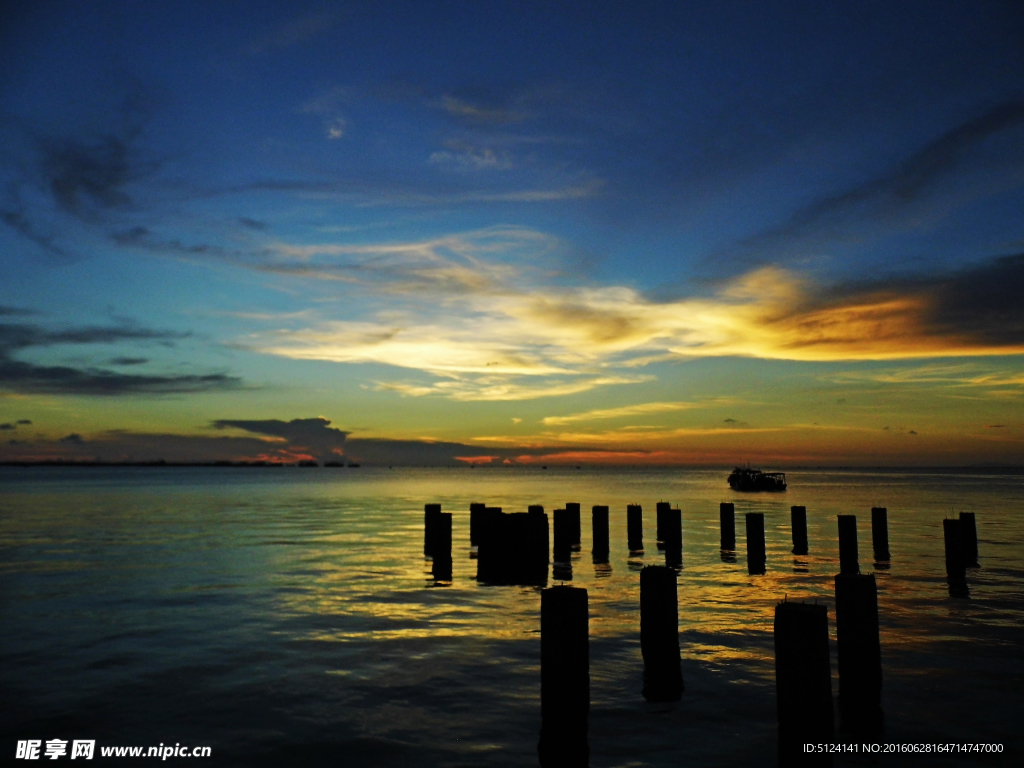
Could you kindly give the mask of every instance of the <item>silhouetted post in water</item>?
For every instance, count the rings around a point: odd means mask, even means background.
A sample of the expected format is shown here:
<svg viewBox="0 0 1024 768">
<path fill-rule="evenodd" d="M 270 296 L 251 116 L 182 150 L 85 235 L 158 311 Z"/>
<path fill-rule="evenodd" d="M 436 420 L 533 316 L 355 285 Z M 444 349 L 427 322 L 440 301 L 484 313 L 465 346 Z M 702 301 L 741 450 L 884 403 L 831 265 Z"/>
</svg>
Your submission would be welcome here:
<svg viewBox="0 0 1024 768">
<path fill-rule="evenodd" d="M 452 542 L 452 515 L 448 513 L 442 513 L 438 512 L 432 522 L 433 530 L 432 553 L 432 574 L 435 580 L 450 581 L 452 577 L 452 558 L 451 554 Z"/>
<path fill-rule="evenodd" d="M 485 507 L 478 519 L 478 550 L 477 579 L 485 581 L 494 580 L 500 571 L 500 562 L 502 558 L 502 543 L 500 532 L 502 513 L 501 507 Z"/>
<path fill-rule="evenodd" d="M 803 744 L 832 742 L 834 735 L 827 611 L 825 605 L 782 602 L 775 609 L 774 634 L 778 730 L 778 761 L 780 766 L 828 766 L 833 764 L 829 753 L 803 753 Z"/>
<path fill-rule="evenodd" d="M 682 527 L 681 510 L 670 508 L 664 512 L 665 534 L 664 546 L 666 565 L 682 567 Z"/>
<path fill-rule="evenodd" d="M 844 574 L 854 574 L 859 573 L 859 569 L 856 515 L 838 515 L 840 566 L 840 572 Z"/>
<path fill-rule="evenodd" d="M 481 503 L 470 503 L 470 542 L 471 546 L 475 546 L 479 545 L 479 537 L 480 521 L 484 513 L 485 508 L 485 504 Z"/>
<path fill-rule="evenodd" d="M 951 597 L 967 597 L 969 593 L 966 581 L 965 565 L 962 536 L 962 521 L 958 519 L 943 519 L 945 554 L 945 561 L 949 591 Z"/>
<path fill-rule="evenodd" d="M 554 519 L 553 554 L 554 560 L 560 562 L 570 561 L 572 541 L 572 513 L 565 509 L 557 509 L 553 511 Z"/>
<path fill-rule="evenodd" d="M 679 700 L 684 689 L 680 666 L 681 660 L 678 636 L 678 609 L 676 572 L 668 566 L 646 566 L 641 570 L 640 579 L 641 592 L 640 596 L 641 610 L 640 628 L 641 634 L 641 648 L 644 661 L 644 686 L 642 694 L 649 701 L 662 702 Z"/>
<path fill-rule="evenodd" d="M 792 553 L 798 555 L 808 555 L 808 548 L 806 510 L 806 506 L 791 506 L 791 525 L 793 545 Z"/>
<path fill-rule="evenodd" d="M 662 549 L 665 541 L 666 530 L 667 526 L 666 522 L 667 514 L 671 507 L 670 502 L 657 502 L 656 509 L 656 541 L 659 549 Z"/>
<path fill-rule="evenodd" d="M 627 530 L 628 548 L 630 552 L 643 552 L 643 532 L 642 509 L 641 505 L 627 505 Z"/>
<path fill-rule="evenodd" d="M 735 508 L 733 503 L 729 502 L 722 502 L 720 505 L 720 549 L 730 551 L 735 550 Z"/>
<path fill-rule="evenodd" d="M 745 525 L 747 554 L 748 574 L 761 574 L 766 572 L 766 552 L 764 518 L 763 513 L 745 513 Z"/>
<path fill-rule="evenodd" d="M 877 593 L 877 587 L 874 575 L 852 574 L 838 574 L 835 578 L 836 616 L 839 675 L 840 679 L 839 702 L 843 726 L 869 733 L 878 731 L 882 724 L 881 696 L 882 680 Z"/>
<path fill-rule="evenodd" d="M 539 559 L 541 551 L 543 554 L 543 561 L 545 565 L 545 579 L 546 577 L 546 565 L 549 559 L 550 548 L 550 538 L 548 517 L 544 512 L 543 506 L 539 505 L 530 505 L 528 508 L 528 514 L 532 516 L 533 524 L 533 528 L 534 546 L 538 554 Z"/>
<path fill-rule="evenodd" d="M 975 513 L 960 512 L 959 516 L 964 562 L 966 567 L 978 567 L 978 546 Z"/>
<path fill-rule="evenodd" d="M 610 553 L 609 532 L 609 506 L 596 505 L 592 507 L 593 559 L 595 563 L 607 562 Z"/>
<path fill-rule="evenodd" d="M 872 542 L 874 555 L 876 562 L 887 562 L 890 558 L 887 521 L 887 508 L 881 507 L 873 507 L 871 511 L 872 518 Z"/>
<path fill-rule="evenodd" d="M 572 551 L 580 551 L 581 547 L 581 508 L 579 503 L 571 503 L 566 503 L 565 509 L 569 512 L 571 523 L 570 531 L 571 539 L 570 543 Z"/>
<path fill-rule="evenodd" d="M 541 766 L 583 768 L 589 764 L 589 750 L 587 734 L 590 699 L 589 680 L 588 596 L 585 589 L 559 585 L 541 591 L 541 711 L 542 721 L 538 751 Z"/>
<path fill-rule="evenodd" d="M 436 522 L 437 516 L 441 514 L 441 504 L 426 504 L 424 508 L 425 512 L 424 517 L 424 556 L 433 556 L 434 540 L 436 529 Z"/>
</svg>

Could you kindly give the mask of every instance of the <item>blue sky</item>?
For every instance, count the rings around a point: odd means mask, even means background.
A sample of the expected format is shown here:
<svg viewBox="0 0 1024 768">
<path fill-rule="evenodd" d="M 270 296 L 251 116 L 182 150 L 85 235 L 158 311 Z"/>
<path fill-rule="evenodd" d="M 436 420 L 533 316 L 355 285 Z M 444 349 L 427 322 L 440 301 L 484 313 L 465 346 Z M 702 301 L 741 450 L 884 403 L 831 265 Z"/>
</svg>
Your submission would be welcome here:
<svg viewBox="0 0 1024 768">
<path fill-rule="evenodd" d="M 0 135 L 8 149 L 0 166 L 0 410 L 6 458 L 58 456 L 157 458 L 327 455 L 443 463 L 473 457 L 526 461 L 909 463 L 1014 462 L 1021 454 L 1024 251 L 1024 14 L 1017 3 L 377 3 L 335 4 L 181 3 L 26 3 L 9 5 L 0 28 Z"/>
</svg>

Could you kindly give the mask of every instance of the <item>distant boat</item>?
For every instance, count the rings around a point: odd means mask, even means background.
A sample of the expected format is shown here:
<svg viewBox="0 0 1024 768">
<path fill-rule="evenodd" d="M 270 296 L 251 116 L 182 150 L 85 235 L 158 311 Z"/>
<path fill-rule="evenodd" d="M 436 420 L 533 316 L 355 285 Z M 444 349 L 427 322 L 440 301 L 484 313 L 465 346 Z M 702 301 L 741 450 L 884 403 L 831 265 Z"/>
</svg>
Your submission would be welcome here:
<svg viewBox="0 0 1024 768">
<path fill-rule="evenodd" d="M 756 469 L 736 467 L 730 475 L 728 481 L 731 488 L 738 491 L 785 491 L 787 487 L 785 474 L 781 472 L 766 473 Z"/>
<path fill-rule="evenodd" d="M 357 463 L 349 463 L 348 466 L 350 468 L 359 468 L 361 464 Z"/>
<path fill-rule="evenodd" d="M 343 467 L 346 465 L 342 462 L 334 461 L 328 461 L 323 464 L 324 467 L 330 467 L 334 468 Z"/>
</svg>

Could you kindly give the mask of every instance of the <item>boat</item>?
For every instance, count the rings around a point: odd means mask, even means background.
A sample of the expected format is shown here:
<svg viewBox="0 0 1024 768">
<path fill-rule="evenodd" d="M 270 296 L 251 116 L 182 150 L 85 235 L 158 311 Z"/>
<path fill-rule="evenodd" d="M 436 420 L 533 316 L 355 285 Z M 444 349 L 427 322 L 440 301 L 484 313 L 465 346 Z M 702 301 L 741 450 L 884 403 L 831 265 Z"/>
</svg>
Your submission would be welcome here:
<svg viewBox="0 0 1024 768">
<path fill-rule="evenodd" d="M 730 475 L 728 481 L 731 488 L 738 491 L 785 491 L 787 487 L 785 474 L 781 472 L 763 472 L 757 469 L 736 467 Z"/>
</svg>

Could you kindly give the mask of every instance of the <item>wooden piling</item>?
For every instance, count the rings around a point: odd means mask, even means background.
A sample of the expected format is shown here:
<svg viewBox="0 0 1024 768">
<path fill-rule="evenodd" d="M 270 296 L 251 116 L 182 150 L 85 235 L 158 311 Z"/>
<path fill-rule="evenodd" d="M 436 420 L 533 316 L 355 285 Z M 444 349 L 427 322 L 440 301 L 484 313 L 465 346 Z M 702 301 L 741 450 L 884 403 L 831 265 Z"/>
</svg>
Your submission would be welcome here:
<svg viewBox="0 0 1024 768">
<path fill-rule="evenodd" d="M 966 567 L 978 567 L 978 546 L 975 513 L 965 512 L 960 512 L 959 515 L 964 562 Z"/>
<path fill-rule="evenodd" d="M 857 536 L 857 521 L 855 515 L 838 515 L 838 522 L 840 565 L 840 572 L 844 574 L 850 573 L 855 574 L 860 572 Z"/>
<path fill-rule="evenodd" d="M 666 564 L 678 568 L 682 567 L 682 525 L 681 510 L 669 508 L 664 514 L 665 531 L 664 548 Z"/>
<path fill-rule="evenodd" d="M 571 502 L 566 504 L 565 507 L 570 516 L 570 533 L 571 539 L 570 543 L 572 551 L 580 551 L 581 547 L 581 505 L 578 503 Z"/>
<path fill-rule="evenodd" d="M 834 733 L 827 609 L 822 605 L 782 602 L 775 609 L 774 633 L 778 730 L 778 762 L 780 766 L 828 766 L 833 764 L 829 753 L 804 753 L 804 743 L 820 744 L 834 741 Z"/>
<path fill-rule="evenodd" d="M 477 577 L 479 581 L 494 581 L 500 572 L 500 564 L 503 558 L 503 542 L 500 531 L 502 512 L 500 507 L 485 507 L 478 517 L 478 544 Z"/>
<path fill-rule="evenodd" d="M 441 505 L 434 503 L 424 505 L 424 556 L 432 556 L 434 547 L 435 527 L 436 517 L 441 514 Z"/>
<path fill-rule="evenodd" d="M 554 517 L 553 524 L 554 529 L 553 536 L 553 559 L 557 562 L 569 562 L 571 555 L 573 532 L 573 514 L 567 509 L 555 509 L 553 513 Z"/>
<path fill-rule="evenodd" d="M 722 502 L 720 505 L 720 550 L 735 551 L 735 508 L 734 503 L 728 502 Z"/>
<path fill-rule="evenodd" d="M 663 548 L 667 527 L 667 515 L 672 506 L 669 502 L 657 502 L 656 509 L 656 541 L 660 549 Z"/>
<path fill-rule="evenodd" d="M 969 592 L 966 581 L 965 562 L 962 532 L 962 521 L 958 519 L 943 519 L 943 525 L 946 569 L 949 592 L 952 597 L 969 597 Z"/>
<path fill-rule="evenodd" d="M 610 552 L 609 529 L 609 507 L 604 505 L 594 505 L 592 509 L 592 521 L 593 547 L 592 552 L 595 563 L 602 562 L 607 562 Z"/>
<path fill-rule="evenodd" d="M 640 577 L 641 639 L 641 649 L 644 662 L 644 684 L 642 695 L 649 701 L 662 702 L 679 700 L 684 689 L 678 633 L 678 605 L 676 572 L 668 566 L 646 566 L 641 571 Z"/>
<path fill-rule="evenodd" d="M 764 518 L 763 513 L 745 513 L 745 525 L 748 573 L 753 574 L 761 574 L 766 572 L 766 552 Z"/>
<path fill-rule="evenodd" d="M 541 766 L 583 768 L 589 764 L 589 749 L 587 735 L 590 700 L 589 655 L 588 595 L 585 589 L 559 585 L 541 591 L 541 728 L 538 752 Z"/>
<path fill-rule="evenodd" d="M 452 577 L 452 514 L 438 511 L 432 522 L 433 529 L 432 538 L 432 577 L 438 581 L 450 581 Z"/>
<path fill-rule="evenodd" d="M 874 731 L 881 727 L 882 718 L 881 703 L 882 676 L 877 589 L 874 575 L 856 574 L 836 574 L 835 589 L 840 711 L 844 727 L 859 731 Z"/>
<path fill-rule="evenodd" d="M 538 560 L 542 559 L 545 566 L 545 579 L 546 577 L 546 566 L 549 561 L 550 548 L 550 530 L 548 517 L 542 505 L 530 505 L 527 513 L 533 517 L 533 550 Z"/>
<path fill-rule="evenodd" d="M 791 526 L 793 545 L 792 553 L 798 555 L 808 555 L 808 547 L 806 511 L 806 506 L 791 506 Z"/>
<path fill-rule="evenodd" d="M 643 532 L 642 509 L 641 505 L 627 505 L 627 536 L 628 548 L 630 552 L 643 552 Z"/>
<path fill-rule="evenodd" d="M 883 507 L 873 507 L 871 511 L 872 518 L 872 540 L 874 557 L 876 562 L 888 562 L 890 558 L 888 533 L 887 518 L 887 508 Z"/>
</svg>

